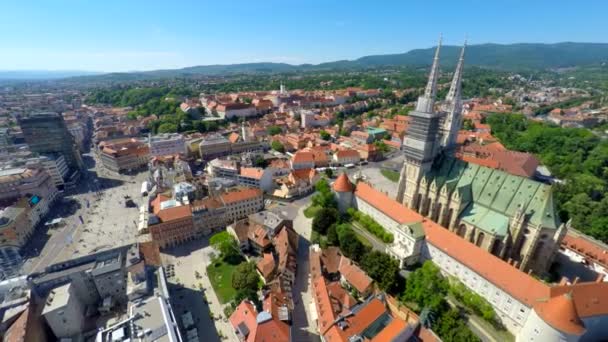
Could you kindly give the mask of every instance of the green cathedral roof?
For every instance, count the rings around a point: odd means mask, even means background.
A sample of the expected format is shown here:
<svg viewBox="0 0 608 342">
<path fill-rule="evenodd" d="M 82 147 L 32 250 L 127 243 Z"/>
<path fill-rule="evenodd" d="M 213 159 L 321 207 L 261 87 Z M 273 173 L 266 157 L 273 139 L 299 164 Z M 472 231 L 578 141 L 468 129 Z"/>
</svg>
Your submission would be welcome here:
<svg viewBox="0 0 608 342">
<path fill-rule="evenodd" d="M 503 236 L 507 233 L 509 220 L 520 207 L 528 215 L 531 223 L 546 228 L 557 229 L 560 223 L 555 211 L 551 186 L 526 178 L 509 174 L 505 172 L 466 162 L 453 158 L 443 158 L 435 164 L 432 172 L 428 176 L 428 181 L 435 181 L 438 187 L 446 186 L 449 191 L 458 191 L 464 203 L 469 203 L 459 215 L 462 221 L 473 225 L 491 234 Z"/>
</svg>

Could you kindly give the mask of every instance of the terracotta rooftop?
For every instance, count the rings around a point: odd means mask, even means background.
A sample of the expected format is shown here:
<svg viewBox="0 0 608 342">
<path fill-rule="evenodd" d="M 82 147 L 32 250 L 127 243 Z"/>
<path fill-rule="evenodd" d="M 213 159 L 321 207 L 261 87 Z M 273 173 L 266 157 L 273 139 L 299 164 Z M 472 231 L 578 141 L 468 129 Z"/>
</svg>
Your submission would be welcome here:
<svg viewBox="0 0 608 342">
<path fill-rule="evenodd" d="M 251 342 L 255 341 L 256 332 L 257 328 L 257 322 L 256 320 L 257 314 L 253 305 L 253 304 L 248 301 L 242 301 L 236 308 L 232 315 L 230 316 L 229 320 L 235 331 L 248 332 L 244 341 Z"/>
<path fill-rule="evenodd" d="M 334 191 L 339 192 L 350 192 L 352 191 L 354 187 L 352 183 L 350 181 L 346 173 L 344 171 L 337 179 L 334 183 L 333 186 Z"/>
<path fill-rule="evenodd" d="M 255 188 L 240 188 L 240 189 L 229 191 L 220 195 L 224 203 L 228 204 L 248 200 L 262 196 L 262 190 Z"/>
<path fill-rule="evenodd" d="M 164 209 L 159 211 L 157 215 L 162 222 L 166 222 L 176 220 L 184 219 L 192 216 L 191 209 L 189 205 L 181 205 L 183 206 L 178 206 Z"/>
<path fill-rule="evenodd" d="M 340 249 L 337 247 L 333 246 L 322 250 L 321 259 L 324 268 L 327 273 L 337 273 L 339 270 L 340 263 L 342 256 Z"/>
<path fill-rule="evenodd" d="M 584 257 L 600 264 L 604 266 L 604 267 L 608 267 L 608 248 L 604 248 L 600 242 L 595 242 L 584 236 L 576 234 L 572 234 L 572 232 L 568 232 L 568 233 L 563 239 L 561 245 L 566 248 L 571 250 Z"/>
<path fill-rule="evenodd" d="M 260 168 L 250 167 L 242 167 L 240 171 L 240 176 L 249 178 L 259 180 L 261 179 L 264 173 L 264 169 Z"/>
<path fill-rule="evenodd" d="M 144 260 L 147 265 L 158 266 L 162 266 L 162 260 L 161 262 L 160 252 L 158 244 L 154 241 L 143 242 L 139 243 L 139 249 L 140 253 L 143 257 Z"/>
<path fill-rule="evenodd" d="M 412 210 L 410 210 L 385 194 L 375 189 L 365 182 L 359 182 L 356 186 L 355 195 L 377 209 L 397 222 L 401 224 L 418 222 L 422 221 L 422 216 Z"/>
<path fill-rule="evenodd" d="M 394 339 L 404 332 L 408 325 L 404 320 L 398 319 L 394 319 L 375 336 L 371 340 L 371 342 L 377 342 L 394 341 Z"/>
<path fill-rule="evenodd" d="M 577 313 L 571 294 L 567 293 L 552 298 L 545 302 L 539 303 L 533 308 L 539 316 L 548 324 L 557 329 L 568 334 L 580 336 L 585 332 L 584 324 L 580 319 Z"/>
<path fill-rule="evenodd" d="M 548 286 L 516 268 L 499 258 L 463 239 L 454 233 L 442 227 L 433 221 L 424 219 L 423 224 L 427 242 L 449 255 L 472 270 L 479 275 L 503 290 L 521 302 L 531 307 L 541 298 L 548 298 L 549 294 L 549 286 Z"/>
<path fill-rule="evenodd" d="M 348 258 L 343 256 L 340 261 L 339 270 L 340 274 L 346 279 L 346 281 L 361 293 L 367 292 L 370 288 L 372 284 L 373 280 L 360 268 L 353 261 Z"/>
<path fill-rule="evenodd" d="M 327 287 L 326 281 L 321 272 L 320 251 L 311 250 L 309 255 L 310 259 L 310 269 L 311 277 L 312 295 L 315 305 L 318 317 L 318 331 L 323 335 L 332 325 L 336 317 L 332 307 Z"/>
<path fill-rule="evenodd" d="M 570 293 L 574 302 L 578 316 L 582 318 L 604 315 L 608 315 L 608 282 L 584 282 L 586 283 L 581 283 L 551 287 L 550 292 L 551 297 L 559 296 L 568 293 Z"/>
<path fill-rule="evenodd" d="M 256 266 L 262 275 L 264 279 L 268 281 L 270 276 L 271 276 L 274 271 L 276 266 L 274 258 L 271 253 L 265 253 L 264 252 L 263 257 L 260 261 L 259 260 Z"/>
<path fill-rule="evenodd" d="M 324 336 L 325 342 L 347 341 L 351 337 L 362 332 L 371 324 L 384 314 L 388 314 L 386 308 L 383 302 L 376 298 L 367 303 L 362 309 L 352 316 L 345 318 L 347 329 L 341 329 L 337 324 L 333 324 Z"/>
</svg>

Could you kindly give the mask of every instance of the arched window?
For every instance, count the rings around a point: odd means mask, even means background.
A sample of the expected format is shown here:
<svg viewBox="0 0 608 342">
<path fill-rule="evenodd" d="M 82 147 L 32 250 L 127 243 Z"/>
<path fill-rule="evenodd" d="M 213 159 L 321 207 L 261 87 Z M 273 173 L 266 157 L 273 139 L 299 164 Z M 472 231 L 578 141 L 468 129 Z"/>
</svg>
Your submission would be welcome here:
<svg viewBox="0 0 608 342">
<path fill-rule="evenodd" d="M 465 224 L 461 224 L 458 228 L 457 235 L 458 235 L 463 238 L 465 238 L 467 229 Z"/>
<path fill-rule="evenodd" d="M 532 260 L 536 260 L 536 259 L 540 254 L 541 251 L 544 246 L 544 242 L 541 241 L 540 243 L 539 241 L 535 248 L 531 257 Z"/>
<path fill-rule="evenodd" d="M 442 206 L 442 204 L 441 203 L 437 203 L 435 206 L 435 208 L 432 219 L 433 221 L 438 222 L 441 224 L 440 221 L 440 216 L 439 216 L 441 212 Z"/>
<path fill-rule="evenodd" d="M 479 247 L 481 247 L 484 241 L 485 234 L 482 232 L 480 232 L 477 237 L 476 245 Z"/>
<path fill-rule="evenodd" d="M 442 224 L 444 227 L 448 227 L 449 228 L 451 220 L 453 213 L 453 208 L 451 208 L 448 210 L 448 214 L 444 217 L 444 220 Z"/>
<path fill-rule="evenodd" d="M 492 245 L 491 252 L 492 254 L 496 256 L 500 256 L 501 246 L 502 248 L 502 243 L 499 239 L 495 239 Z"/>
</svg>

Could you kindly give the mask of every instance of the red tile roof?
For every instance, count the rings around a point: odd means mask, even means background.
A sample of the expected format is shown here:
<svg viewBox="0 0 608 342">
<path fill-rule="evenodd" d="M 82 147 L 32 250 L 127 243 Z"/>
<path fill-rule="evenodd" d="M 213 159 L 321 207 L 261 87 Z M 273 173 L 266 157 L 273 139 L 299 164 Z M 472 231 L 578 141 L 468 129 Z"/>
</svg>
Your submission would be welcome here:
<svg viewBox="0 0 608 342">
<path fill-rule="evenodd" d="M 242 167 L 240 171 L 240 176 L 249 178 L 259 180 L 261 179 L 264 173 L 264 169 L 260 168 L 252 167 Z"/>
<path fill-rule="evenodd" d="M 575 305 L 570 294 L 566 293 L 552 298 L 545 302 L 540 303 L 535 306 L 534 309 L 539 316 L 548 324 L 557 329 L 568 334 L 580 336 L 585 332 L 584 324 L 581 321 L 577 313 Z"/>
<path fill-rule="evenodd" d="M 401 224 L 418 222 L 422 221 L 422 216 L 400 204 L 383 193 L 375 189 L 365 182 L 359 182 L 356 186 L 355 195 L 377 209 L 397 222 Z"/>
<path fill-rule="evenodd" d="M 246 337 L 245 341 L 250 342 L 255 341 L 256 332 L 257 328 L 257 324 L 256 320 L 257 314 L 253 305 L 253 304 L 248 301 L 242 301 L 237 307 L 233 313 L 230 317 L 229 320 L 236 332 L 239 326 L 242 322 L 246 326 L 249 333 Z"/>
<path fill-rule="evenodd" d="M 573 251 L 578 254 L 583 256 L 608 268 L 608 248 L 602 247 L 600 242 L 594 242 L 588 238 L 581 235 L 576 234 L 569 232 L 563 239 L 561 243 L 562 246 Z"/>
<path fill-rule="evenodd" d="M 158 266 L 162 266 L 162 260 L 161 262 L 160 252 L 158 244 L 154 241 L 143 242 L 139 243 L 139 249 L 140 253 L 143 257 L 144 260 L 147 265 Z"/>
<path fill-rule="evenodd" d="M 332 246 L 322 250 L 321 259 L 324 268 L 327 273 L 337 273 L 339 270 L 340 263 L 342 256 L 340 249 L 337 247 Z"/>
<path fill-rule="evenodd" d="M 191 217 L 192 215 L 191 209 L 189 205 L 181 205 L 183 206 L 178 206 L 164 209 L 159 211 L 157 215 L 162 222 L 167 222 L 177 220 L 185 219 Z"/>
<path fill-rule="evenodd" d="M 339 270 L 340 274 L 345 278 L 347 282 L 361 293 L 366 293 L 371 287 L 373 280 L 360 268 L 351 260 L 348 258 L 343 256 L 340 261 Z"/>
<path fill-rule="evenodd" d="M 334 183 L 333 186 L 334 191 L 339 192 L 350 192 L 352 191 L 354 187 L 352 183 L 350 181 L 346 173 L 344 171 L 337 179 Z"/>
<path fill-rule="evenodd" d="M 568 293 L 572 295 L 578 316 L 582 318 L 603 315 L 608 315 L 608 283 L 604 282 L 587 282 L 570 285 L 564 285 L 551 287 L 550 292 L 551 297 L 558 296 Z"/>
<path fill-rule="evenodd" d="M 433 221 L 425 219 L 423 225 L 426 236 L 427 243 L 430 243 L 437 248 L 466 266 L 482 277 L 503 290 L 521 302 L 532 308 L 539 298 L 548 298 L 550 287 L 529 275 L 510 265 L 506 262 L 460 237 L 452 232 L 442 227 Z"/>
<path fill-rule="evenodd" d="M 220 195 L 224 203 L 228 204 L 248 200 L 262 196 L 262 190 L 255 188 L 250 188 L 240 188 L 236 190 L 232 190 L 227 192 Z"/>
<path fill-rule="evenodd" d="M 345 150 L 340 150 L 335 153 L 338 159 L 339 158 L 359 158 L 359 152 L 353 149 L 343 149 Z"/>
<path fill-rule="evenodd" d="M 379 317 L 387 312 L 386 308 L 383 302 L 376 298 L 365 305 L 362 309 L 352 316 L 344 319 L 347 325 L 347 329 L 342 329 L 334 324 L 324 335 L 325 342 L 348 341 L 348 338 L 361 333 L 371 324 L 379 318 Z"/>
<path fill-rule="evenodd" d="M 262 259 L 256 264 L 257 268 L 260 272 L 265 280 L 268 281 L 270 277 L 274 271 L 276 266 L 272 253 L 264 253 Z"/>
<path fill-rule="evenodd" d="M 315 304 L 318 318 L 318 329 L 320 334 L 323 335 L 331 327 L 335 320 L 336 316 L 333 310 L 326 283 L 326 281 L 321 272 L 320 251 L 311 250 L 309 255 L 310 259 L 310 264 L 311 282 L 313 299 Z"/>
<path fill-rule="evenodd" d="M 393 319 L 390 323 L 375 336 L 371 340 L 371 342 L 379 342 L 392 341 L 403 332 L 407 328 L 408 324 L 404 321 L 400 319 Z"/>
</svg>

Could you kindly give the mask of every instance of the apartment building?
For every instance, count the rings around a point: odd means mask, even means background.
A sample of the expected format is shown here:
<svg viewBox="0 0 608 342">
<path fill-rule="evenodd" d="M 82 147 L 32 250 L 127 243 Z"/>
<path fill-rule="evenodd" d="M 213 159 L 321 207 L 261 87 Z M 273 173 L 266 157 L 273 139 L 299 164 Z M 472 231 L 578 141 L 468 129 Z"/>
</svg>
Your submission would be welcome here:
<svg viewBox="0 0 608 342">
<path fill-rule="evenodd" d="M 251 117 L 257 115 L 257 111 L 255 106 L 251 104 L 245 103 L 226 103 L 224 104 L 220 104 L 215 107 L 215 110 L 219 117 L 228 119 L 236 117 Z"/>
<path fill-rule="evenodd" d="M 35 113 L 19 118 L 19 124 L 23 133 L 25 140 L 31 151 L 39 153 L 58 153 L 63 155 L 69 167 L 74 170 L 78 170 L 82 168 L 83 164 L 74 138 L 68 129 L 62 116 L 57 113 L 49 112 L 43 113 Z"/>
<path fill-rule="evenodd" d="M 339 150 L 334 153 L 332 157 L 332 160 L 334 164 L 339 165 L 354 164 L 358 164 L 360 160 L 360 156 L 359 152 L 353 149 L 345 149 L 343 150 Z"/>
<path fill-rule="evenodd" d="M 140 169 L 146 166 L 150 158 L 149 147 L 147 144 L 134 138 L 129 138 L 125 139 L 120 139 L 102 142 L 99 144 L 100 156 L 103 166 L 107 169 L 118 173 L 125 172 L 129 172 Z"/>
<path fill-rule="evenodd" d="M 217 198 L 208 197 L 201 200 L 196 200 L 192 202 L 192 216 L 194 228 L 197 235 L 201 236 L 206 236 L 219 231 L 226 227 L 227 222 L 226 217 L 226 208 L 222 202 Z"/>
<path fill-rule="evenodd" d="M 148 139 L 150 157 L 154 157 L 178 154 L 186 154 L 186 145 L 184 137 L 178 133 L 165 133 L 167 134 L 150 135 Z"/>
<path fill-rule="evenodd" d="M 12 168 L 0 170 L 0 200 L 14 199 L 22 197 L 28 197 L 37 196 L 39 200 L 45 199 L 46 201 L 42 204 L 48 211 L 48 206 L 55 201 L 59 193 L 51 177 L 44 169 L 40 168 L 29 167 L 27 168 Z"/>
<path fill-rule="evenodd" d="M 241 188 L 231 189 L 219 196 L 226 209 L 226 218 L 228 222 L 233 222 L 246 217 L 251 214 L 255 213 L 262 210 L 264 206 L 263 197 L 263 193 L 261 189 L 243 187 Z"/>
<path fill-rule="evenodd" d="M 266 169 L 253 167 L 241 167 L 237 179 L 238 184 L 242 185 L 261 189 L 265 192 L 271 192 L 274 186 L 273 179 L 271 171 Z"/>
<path fill-rule="evenodd" d="M 183 205 L 175 200 L 167 198 L 159 194 L 152 203 L 153 214 L 150 214 L 148 218 L 148 230 L 153 241 L 157 242 L 160 248 L 164 248 L 174 246 L 194 239 L 196 235 L 194 230 L 193 217 L 190 205 Z"/>
<path fill-rule="evenodd" d="M 205 137 L 199 144 L 199 152 L 201 159 L 206 160 L 210 160 L 219 157 L 231 154 L 231 144 L 229 140 L 222 136 L 218 134 L 213 134 Z"/>
</svg>

